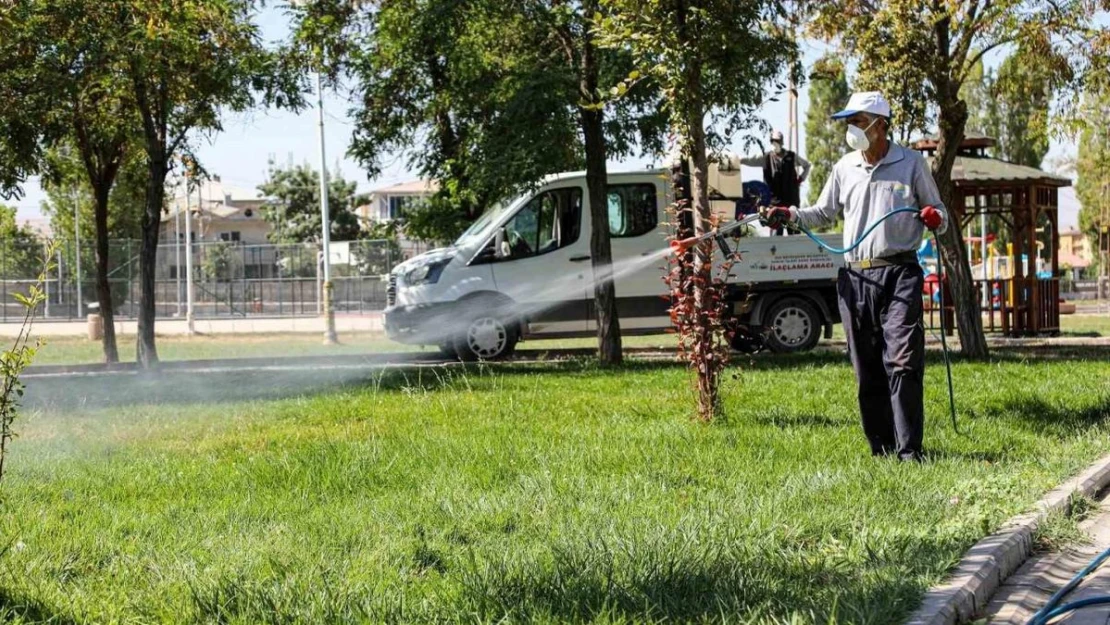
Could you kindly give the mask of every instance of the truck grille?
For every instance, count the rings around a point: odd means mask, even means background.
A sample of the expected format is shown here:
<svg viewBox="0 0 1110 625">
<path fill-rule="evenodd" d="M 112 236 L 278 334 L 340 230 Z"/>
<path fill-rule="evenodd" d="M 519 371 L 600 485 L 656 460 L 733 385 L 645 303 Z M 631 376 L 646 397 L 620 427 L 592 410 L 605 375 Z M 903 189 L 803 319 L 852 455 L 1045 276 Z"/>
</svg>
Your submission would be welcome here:
<svg viewBox="0 0 1110 625">
<path fill-rule="evenodd" d="M 386 296 L 386 300 L 387 306 L 392 306 L 396 303 L 397 281 L 397 276 L 391 273 L 388 277 Z"/>
</svg>

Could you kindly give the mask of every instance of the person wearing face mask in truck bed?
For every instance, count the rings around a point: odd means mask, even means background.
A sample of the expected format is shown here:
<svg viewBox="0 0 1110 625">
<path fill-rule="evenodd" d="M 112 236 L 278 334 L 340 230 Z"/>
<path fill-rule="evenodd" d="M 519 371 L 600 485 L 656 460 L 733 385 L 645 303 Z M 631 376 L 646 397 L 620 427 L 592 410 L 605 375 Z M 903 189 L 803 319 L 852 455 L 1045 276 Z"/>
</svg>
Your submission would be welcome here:
<svg viewBox="0 0 1110 625">
<path fill-rule="evenodd" d="M 796 206 L 800 204 L 800 186 L 805 180 L 810 170 L 810 163 L 798 154 L 783 148 L 783 134 L 779 131 L 772 131 L 770 138 L 771 150 L 760 156 L 740 159 L 743 165 L 762 168 L 764 181 L 770 187 L 772 206 Z M 774 232 L 780 236 L 784 234 L 784 230 L 780 228 Z"/>
<path fill-rule="evenodd" d="M 879 92 L 853 93 L 845 109 L 832 117 L 845 122 L 846 141 L 851 150 L 835 164 L 817 203 L 809 208 L 775 207 L 765 211 L 765 220 L 771 228 L 796 222 L 808 228 L 833 223 L 840 212 L 844 214 L 844 242 L 856 242 L 873 224 L 880 224 L 845 256 L 845 267 L 839 270 L 837 288 L 841 318 L 858 384 L 858 400 L 864 432 L 874 455 L 891 455 L 903 460 L 921 460 L 924 423 L 923 393 L 925 354 L 922 300 L 924 273 L 915 256 L 927 228 L 943 235 L 948 226 L 948 217 L 928 165 L 922 153 L 901 147 L 889 139 L 891 107 Z M 904 207 L 915 211 L 894 215 L 879 223 L 884 216 Z"/>
</svg>

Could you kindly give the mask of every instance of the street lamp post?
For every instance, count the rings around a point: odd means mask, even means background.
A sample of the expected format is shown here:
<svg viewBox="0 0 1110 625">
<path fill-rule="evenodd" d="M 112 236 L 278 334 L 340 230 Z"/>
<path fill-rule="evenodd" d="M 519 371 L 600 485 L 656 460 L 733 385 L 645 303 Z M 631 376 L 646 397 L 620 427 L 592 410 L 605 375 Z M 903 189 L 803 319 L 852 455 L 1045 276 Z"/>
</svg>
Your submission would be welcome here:
<svg viewBox="0 0 1110 625">
<path fill-rule="evenodd" d="M 330 252 L 330 224 L 328 200 L 328 180 L 326 164 L 326 156 L 322 81 L 321 72 L 316 71 L 316 79 L 320 156 L 320 195 L 322 223 L 323 269 L 324 278 L 323 293 L 323 312 L 325 325 L 324 344 L 330 345 L 337 343 L 333 304 L 333 285 L 331 279 Z"/>
<path fill-rule="evenodd" d="M 177 311 L 176 315 L 179 319 L 182 315 L 181 278 L 182 274 L 181 259 L 181 230 L 180 207 L 177 203 L 175 197 L 174 206 L 174 222 L 175 244 L 175 269 L 176 289 Z M 186 203 L 188 200 L 188 188 L 187 181 L 184 188 Z"/>
<path fill-rule="evenodd" d="M 74 196 L 74 215 L 75 247 L 75 274 L 77 305 L 77 317 L 81 319 L 83 310 L 83 298 L 81 288 L 81 260 L 79 216 L 80 204 L 79 197 L 75 191 Z"/>
<path fill-rule="evenodd" d="M 320 68 L 315 73 L 318 119 L 320 154 L 320 195 L 322 223 L 322 245 L 324 284 L 323 289 L 323 313 L 325 325 L 324 344 L 329 345 L 337 343 L 333 305 L 333 286 L 331 280 L 330 253 L 330 222 L 329 215 L 325 139 L 322 77 Z M 297 7 L 307 4 L 312 0 L 290 0 L 291 6 Z"/>
<path fill-rule="evenodd" d="M 186 187 L 185 235 L 186 287 L 186 334 L 190 336 L 195 335 L 193 268 L 193 239 L 191 209 L 189 198 L 188 184 Z M 198 183 L 198 210 L 200 207 L 200 188 Z"/>
</svg>

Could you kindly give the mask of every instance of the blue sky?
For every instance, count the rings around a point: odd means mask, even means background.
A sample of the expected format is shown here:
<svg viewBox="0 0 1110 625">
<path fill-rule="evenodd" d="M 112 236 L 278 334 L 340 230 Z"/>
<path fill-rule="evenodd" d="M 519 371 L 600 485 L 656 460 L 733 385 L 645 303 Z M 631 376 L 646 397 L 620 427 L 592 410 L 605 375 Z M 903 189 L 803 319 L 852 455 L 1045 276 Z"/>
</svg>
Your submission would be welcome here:
<svg viewBox="0 0 1110 625">
<path fill-rule="evenodd" d="M 278 163 L 297 162 L 318 163 L 317 112 L 313 106 L 297 114 L 285 111 L 258 111 L 248 114 L 228 116 L 224 122 L 224 131 L 215 137 L 198 139 L 199 156 L 209 172 L 220 175 L 223 183 L 251 190 L 264 181 L 268 162 L 272 156 Z M 406 168 L 406 159 L 398 154 L 384 159 L 388 165 L 377 179 L 369 180 L 357 163 L 345 156 L 352 130 L 347 99 L 333 92 L 325 95 L 325 135 L 329 167 L 358 182 L 360 190 L 364 191 L 415 178 Z M 259 23 L 267 40 L 279 40 L 287 35 L 289 19 L 282 8 L 271 5 L 260 14 Z M 39 205 L 46 198 L 35 178 L 25 186 L 25 196 L 16 203 L 20 219 L 40 218 Z M 760 112 L 761 116 L 776 128 L 786 131 L 787 103 L 783 101 L 768 103 Z M 1070 189 L 1061 196 L 1061 225 L 1074 224 L 1078 206 Z M 808 68 L 827 50 L 823 45 L 806 41 L 803 45 L 804 62 Z M 807 88 L 799 92 L 800 145 L 805 143 L 804 122 L 809 103 Z M 1076 152 L 1073 144 L 1054 141 L 1046 163 L 1059 156 Z M 653 164 L 650 159 L 635 158 L 610 165 L 622 169 L 639 169 Z M 758 175 L 757 171 L 745 169 L 745 180 Z M 999 62 L 997 55 L 987 63 Z M 739 151 L 739 137 L 735 143 Z"/>
</svg>

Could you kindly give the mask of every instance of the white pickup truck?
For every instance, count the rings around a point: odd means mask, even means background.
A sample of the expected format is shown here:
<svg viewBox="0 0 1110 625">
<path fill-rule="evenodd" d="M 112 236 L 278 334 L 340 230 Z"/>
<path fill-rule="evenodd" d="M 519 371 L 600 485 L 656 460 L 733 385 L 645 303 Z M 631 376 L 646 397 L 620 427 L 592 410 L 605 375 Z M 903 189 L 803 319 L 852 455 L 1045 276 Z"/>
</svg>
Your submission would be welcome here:
<svg viewBox="0 0 1110 625">
<path fill-rule="evenodd" d="M 549 177 L 534 191 L 488 211 L 451 246 L 426 252 L 395 267 L 389 276 L 384 324 L 388 337 L 402 343 L 438 346 L 444 353 L 467 360 L 502 358 L 512 353 L 519 339 L 573 337 L 597 334 L 590 252 L 591 224 L 585 174 L 571 173 Z M 729 296 L 737 319 L 748 332 L 739 334 L 737 348 L 756 335 L 775 351 L 811 350 L 823 334 L 828 338 L 839 319 L 835 291 L 837 270 L 843 266 L 843 257 L 826 252 L 803 235 L 773 237 L 759 226 L 732 243 L 742 254 L 733 269 Z M 667 246 L 666 208 L 672 200 L 669 177 L 663 169 L 609 174 L 608 209 L 618 313 L 622 334 L 658 334 L 670 328 L 663 251 Z M 713 167 L 710 184 L 716 188 L 739 188 L 739 171 L 720 171 Z M 714 202 L 714 209 L 734 218 L 735 202 Z M 839 247 L 841 235 L 828 235 L 828 243 Z"/>
</svg>

